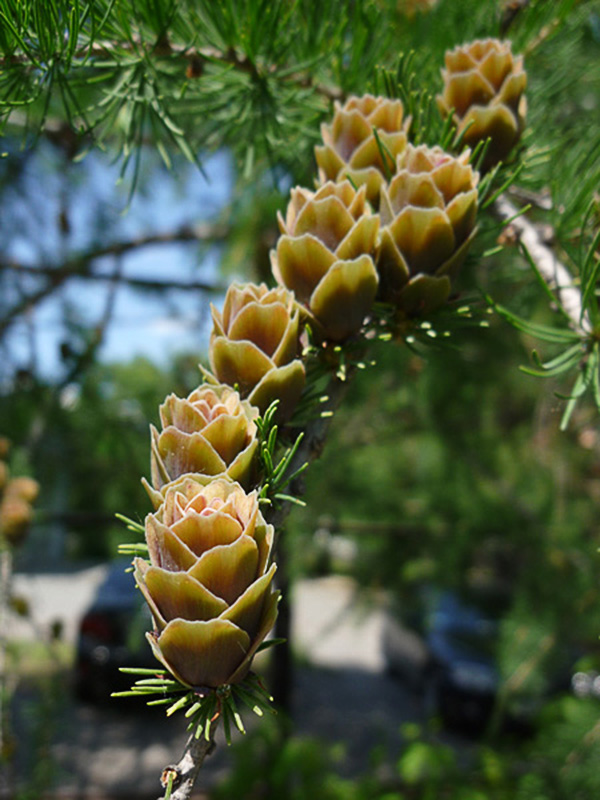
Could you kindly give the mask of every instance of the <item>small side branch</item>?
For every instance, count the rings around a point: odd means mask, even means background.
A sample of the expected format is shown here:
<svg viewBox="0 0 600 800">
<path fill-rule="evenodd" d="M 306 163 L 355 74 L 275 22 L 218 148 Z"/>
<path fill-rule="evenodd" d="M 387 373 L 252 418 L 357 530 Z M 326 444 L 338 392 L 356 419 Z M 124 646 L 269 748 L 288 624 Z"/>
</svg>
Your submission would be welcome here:
<svg viewBox="0 0 600 800">
<path fill-rule="evenodd" d="M 554 292 L 562 308 L 570 320 L 574 330 L 586 336 L 593 329 L 588 313 L 583 309 L 581 293 L 570 271 L 558 258 L 554 251 L 543 243 L 534 225 L 528 221 L 524 215 L 519 215 L 519 210 L 505 195 L 501 195 L 494 203 L 494 211 L 497 217 L 506 221 L 510 220 L 510 224 L 517 233 L 520 240 L 527 250 L 549 288 Z"/>
<path fill-rule="evenodd" d="M 203 736 L 197 739 L 193 733 L 187 743 L 183 755 L 177 764 L 167 766 L 164 770 L 161 779 L 161 783 L 166 790 L 164 795 L 158 800 L 188 800 L 191 795 L 195 781 L 206 757 L 213 752 L 215 745 L 212 735 L 207 739 Z"/>
</svg>

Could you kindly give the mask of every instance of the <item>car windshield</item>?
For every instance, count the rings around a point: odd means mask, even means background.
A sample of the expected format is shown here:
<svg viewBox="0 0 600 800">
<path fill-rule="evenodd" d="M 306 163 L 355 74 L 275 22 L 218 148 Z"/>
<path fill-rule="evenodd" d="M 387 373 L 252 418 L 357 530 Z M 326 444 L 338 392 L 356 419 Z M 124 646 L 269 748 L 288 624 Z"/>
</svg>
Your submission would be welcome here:
<svg viewBox="0 0 600 800">
<path fill-rule="evenodd" d="M 482 655 L 494 657 L 497 643 L 497 626 L 484 624 L 480 626 L 472 629 L 459 626 L 449 627 L 446 631 L 446 636 L 452 639 L 456 646 L 460 648 L 463 653 L 475 656 Z"/>
<path fill-rule="evenodd" d="M 129 604 L 133 604 L 137 601 L 138 595 L 135 585 L 135 581 L 131 573 L 124 571 L 130 566 L 130 562 L 126 560 L 114 561 L 110 566 L 105 579 L 98 589 L 94 601 L 96 605 L 118 604 L 120 603 Z"/>
<path fill-rule="evenodd" d="M 429 617 L 428 626 L 431 635 L 437 638 L 441 637 L 456 650 L 460 650 L 465 655 L 494 657 L 498 634 L 498 620 L 491 617 L 479 608 L 464 602 L 455 595 L 449 592 L 443 592 L 438 595 Z"/>
</svg>

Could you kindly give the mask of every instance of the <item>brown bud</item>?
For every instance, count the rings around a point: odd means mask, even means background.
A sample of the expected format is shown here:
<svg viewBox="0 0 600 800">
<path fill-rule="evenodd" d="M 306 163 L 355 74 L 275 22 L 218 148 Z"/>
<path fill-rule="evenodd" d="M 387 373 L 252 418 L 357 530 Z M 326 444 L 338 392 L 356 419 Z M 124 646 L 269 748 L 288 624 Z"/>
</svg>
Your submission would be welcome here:
<svg viewBox="0 0 600 800">
<path fill-rule="evenodd" d="M 188 64 L 186 70 L 186 77 L 189 79 L 197 79 L 201 77 L 203 73 L 204 69 L 204 62 L 200 57 L 196 55 L 192 55 L 188 60 Z"/>
</svg>

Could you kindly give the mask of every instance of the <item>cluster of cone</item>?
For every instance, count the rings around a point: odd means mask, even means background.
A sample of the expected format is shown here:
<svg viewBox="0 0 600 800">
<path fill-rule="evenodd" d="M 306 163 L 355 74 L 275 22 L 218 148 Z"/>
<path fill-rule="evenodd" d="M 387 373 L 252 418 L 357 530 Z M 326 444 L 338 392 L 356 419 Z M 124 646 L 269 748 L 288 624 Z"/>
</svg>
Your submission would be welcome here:
<svg viewBox="0 0 600 800">
<path fill-rule="evenodd" d="M 256 482 L 257 418 L 259 411 L 230 386 L 217 383 L 202 385 L 185 399 L 170 395 L 160 408 L 162 431 L 152 428 L 151 485 L 146 485 L 156 510 L 145 518 L 145 528 L 150 562 L 138 557 L 134 562 L 135 578 L 152 612 L 156 629 L 147 635 L 156 657 L 183 684 L 196 689 L 211 688 L 244 680 L 255 652 L 275 622 L 278 594 L 272 587 L 275 565 L 271 563 L 274 528 L 266 523 L 260 511 L 257 491 L 248 491 Z"/>
<path fill-rule="evenodd" d="M 33 515 L 32 505 L 37 497 L 39 490 L 39 484 L 31 478 L 23 476 L 11 477 L 6 461 L 10 447 L 10 442 L 5 438 L 0 436 L 0 539 L 13 546 L 18 545 L 23 541 L 29 529 Z"/>
<path fill-rule="evenodd" d="M 456 157 L 436 147 L 414 146 L 408 142 L 409 124 L 400 101 L 365 95 L 336 106 L 332 124 L 322 126 L 323 145 L 316 148 L 320 184 L 315 191 L 293 188 L 286 214 L 277 216 L 281 235 L 271 256 L 277 288 L 235 283 L 228 290 L 222 312 L 214 310 L 209 356 L 212 375 L 185 399 L 170 395 L 160 408 L 161 430 L 152 429 L 151 485 L 146 485 L 156 510 L 145 519 L 150 561 L 135 559 L 135 577 L 152 611 L 156 629 L 148 635 L 156 656 L 185 686 L 215 687 L 244 679 L 254 654 L 275 621 L 278 595 L 272 588 L 275 566 L 271 561 L 273 529 L 264 519 L 258 507 L 257 418 L 275 400 L 279 400 L 279 422 L 289 420 L 303 392 L 305 377 L 300 341 L 304 325 L 309 324 L 316 341 L 342 343 L 361 332 L 376 300 L 392 305 L 399 316 L 410 317 L 433 311 L 445 303 L 475 232 L 478 175 L 469 163 L 469 150 Z M 506 62 L 507 46 L 489 41 L 466 47 L 469 59 L 449 56 L 448 70 L 469 63 L 465 79 L 445 91 L 446 100 L 465 120 L 470 103 L 480 104 L 488 97 L 492 111 L 477 127 L 478 137 L 492 137 L 494 153 L 506 151 L 502 142 L 495 146 L 496 112 L 504 116 L 504 100 L 513 108 L 516 100 L 507 87 L 521 86 L 519 62 Z M 489 95 L 472 88 L 480 85 L 479 70 L 499 92 Z"/>
</svg>

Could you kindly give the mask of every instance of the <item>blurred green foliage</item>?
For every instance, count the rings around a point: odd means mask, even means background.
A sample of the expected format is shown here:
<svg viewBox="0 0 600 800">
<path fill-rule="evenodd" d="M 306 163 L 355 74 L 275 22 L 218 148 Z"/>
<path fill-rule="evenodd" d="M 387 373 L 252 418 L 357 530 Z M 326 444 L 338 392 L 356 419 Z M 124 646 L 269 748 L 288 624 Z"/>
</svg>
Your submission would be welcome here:
<svg viewBox="0 0 600 800">
<path fill-rule="evenodd" d="M 359 779 L 342 777 L 337 773 L 345 758 L 343 746 L 325 743 L 317 738 L 294 736 L 281 739 L 281 726 L 272 719 L 266 718 L 258 729 L 248 734 L 234 749 L 235 767 L 230 776 L 211 792 L 211 800 L 226 800 L 233 797 L 242 797 L 246 800 L 279 800 L 284 797 L 290 800 L 388 800 L 403 800 L 404 795 L 386 788 L 373 776 L 368 775 Z"/>
<path fill-rule="evenodd" d="M 547 707 L 537 735 L 531 739 L 491 743 L 482 741 L 455 747 L 443 742 L 438 734 L 412 724 L 403 726 L 405 745 L 392 770 L 382 768 L 381 752 L 374 747 L 369 768 L 361 777 L 340 777 L 340 769 L 348 771 L 348 763 L 342 748 L 315 738 L 295 736 L 282 740 L 278 726 L 269 720 L 234 746 L 234 770 L 211 794 L 211 800 L 242 796 L 250 800 L 278 800 L 283 797 L 299 800 L 426 800 L 569 800 L 587 800 L 598 791 L 597 763 L 599 743 L 599 702 L 568 697 L 554 702 Z"/>
<path fill-rule="evenodd" d="M 186 395 L 198 382 L 200 374 L 194 357 L 181 356 L 165 371 L 141 357 L 127 364 L 93 364 L 79 381 L 56 389 L 51 383 L 28 380 L 9 394 L 0 395 L 0 430 L 21 445 L 12 457 L 26 461 L 41 483 L 40 511 L 26 546 L 31 554 L 47 551 L 46 537 L 56 523 L 66 538 L 60 545 L 60 557 L 95 559 L 115 556 L 118 544 L 132 538 L 125 526 L 115 518 L 115 512 L 125 510 L 132 518 L 143 519 L 149 508 L 149 501 L 140 481 L 142 475 L 149 475 L 149 423 L 158 421 L 158 405 L 171 390 Z"/>
</svg>

